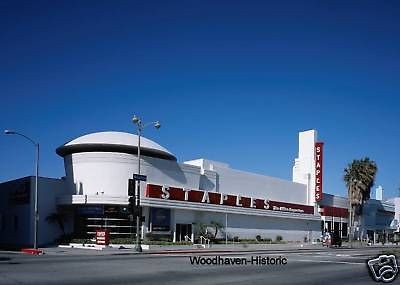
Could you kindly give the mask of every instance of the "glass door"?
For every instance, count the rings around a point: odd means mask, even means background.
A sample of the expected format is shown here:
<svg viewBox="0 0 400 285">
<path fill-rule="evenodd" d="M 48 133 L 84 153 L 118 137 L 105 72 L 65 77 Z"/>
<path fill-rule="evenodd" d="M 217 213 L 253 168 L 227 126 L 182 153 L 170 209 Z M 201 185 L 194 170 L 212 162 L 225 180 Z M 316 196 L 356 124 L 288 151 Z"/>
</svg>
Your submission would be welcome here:
<svg viewBox="0 0 400 285">
<path fill-rule="evenodd" d="M 181 242 L 182 241 L 187 241 L 191 238 L 192 232 L 192 224 L 176 224 L 176 240 Z"/>
</svg>

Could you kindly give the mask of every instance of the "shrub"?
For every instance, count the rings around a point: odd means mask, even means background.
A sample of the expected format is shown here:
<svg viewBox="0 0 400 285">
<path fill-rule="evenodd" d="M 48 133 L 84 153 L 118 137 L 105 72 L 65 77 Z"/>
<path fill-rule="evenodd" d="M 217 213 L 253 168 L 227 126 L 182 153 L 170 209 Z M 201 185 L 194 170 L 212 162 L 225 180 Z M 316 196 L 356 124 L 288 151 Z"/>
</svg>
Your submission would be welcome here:
<svg viewBox="0 0 400 285">
<path fill-rule="evenodd" d="M 172 236 L 169 234 L 161 234 L 147 233 L 146 235 L 146 239 L 149 241 L 157 241 L 168 242 L 172 242 Z"/>
<path fill-rule="evenodd" d="M 69 241 L 72 243 L 82 244 L 86 244 L 95 243 L 90 240 L 91 239 L 79 238 L 73 238 Z"/>
<path fill-rule="evenodd" d="M 282 242 L 283 238 L 281 235 L 277 235 L 275 240 L 277 241 L 275 242 L 279 242 L 277 243 Z"/>
<path fill-rule="evenodd" d="M 270 238 L 265 238 L 264 241 L 268 243 L 272 243 L 272 239 Z"/>
<path fill-rule="evenodd" d="M 136 241 L 136 239 L 131 237 L 126 237 L 122 238 L 111 238 L 110 241 L 111 244 L 134 244 Z"/>
<path fill-rule="evenodd" d="M 65 235 L 61 235 L 59 238 L 55 239 L 55 243 L 61 245 L 66 245 L 70 243 L 71 241 L 72 239 L 73 241 L 73 236 L 70 234 L 64 234 Z"/>
<path fill-rule="evenodd" d="M 263 241 L 260 235 L 257 235 L 256 238 L 257 242 L 259 242 Z"/>
</svg>

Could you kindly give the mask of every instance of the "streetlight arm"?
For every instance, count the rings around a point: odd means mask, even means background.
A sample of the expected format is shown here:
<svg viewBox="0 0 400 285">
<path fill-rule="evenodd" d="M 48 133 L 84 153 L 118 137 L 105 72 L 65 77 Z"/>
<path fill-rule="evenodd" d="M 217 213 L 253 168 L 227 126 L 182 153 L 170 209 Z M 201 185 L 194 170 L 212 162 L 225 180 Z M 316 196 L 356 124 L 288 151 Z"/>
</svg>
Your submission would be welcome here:
<svg viewBox="0 0 400 285">
<path fill-rule="evenodd" d="M 162 126 L 161 125 L 159 121 L 155 121 L 146 123 L 143 123 L 141 119 L 135 116 L 132 120 L 134 124 L 136 124 L 139 131 L 141 131 L 148 126 L 152 125 L 156 128 L 158 129 Z"/>
<path fill-rule="evenodd" d="M 141 126 L 142 129 L 150 125 L 153 125 L 155 126 L 160 123 L 157 121 L 153 121 L 155 122 L 149 122 Z"/>
<path fill-rule="evenodd" d="M 12 134 L 21 136 L 28 140 L 33 144 L 36 146 L 38 146 L 38 142 L 37 144 L 34 140 L 27 136 L 21 133 L 13 131 L 6 130 L 5 133 L 6 134 Z"/>
</svg>

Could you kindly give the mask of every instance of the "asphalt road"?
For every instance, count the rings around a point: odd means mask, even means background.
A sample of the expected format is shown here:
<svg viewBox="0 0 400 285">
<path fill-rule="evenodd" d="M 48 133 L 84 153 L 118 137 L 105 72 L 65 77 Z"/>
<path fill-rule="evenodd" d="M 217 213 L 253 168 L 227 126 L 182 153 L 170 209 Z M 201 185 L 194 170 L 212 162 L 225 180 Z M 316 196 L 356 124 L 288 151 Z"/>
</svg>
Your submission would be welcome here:
<svg viewBox="0 0 400 285">
<path fill-rule="evenodd" d="M 195 254 L 154 254 L 138 255 L 127 252 L 110 254 L 85 254 L 61 251 L 52 255 L 34 256 L 12 253 L 0 252 L 0 284 L 167 284 L 269 284 L 376 284 L 369 275 L 365 260 L 376 256 L 381 250 L 377 249 L 322 249 L 320 250 L 265 251 L 245 252 Z M 234 260 L 238 258 L 236 262 L 247 260 L 248 264 L 222 265 L 193 265 L 190 260 L 195 258 L 204 257 L 203 262 L 216 260 L 220 263 Z M 281 265 L 263 264 L 257 265 L 255 259 L 262 262 L 263 258 L 265 263 L 280 260 Z M 400 277 L 393 284 L 400 283 Z M 216 255 L 220 255 L 222 259 L 215 258 Z"/>
</svg>

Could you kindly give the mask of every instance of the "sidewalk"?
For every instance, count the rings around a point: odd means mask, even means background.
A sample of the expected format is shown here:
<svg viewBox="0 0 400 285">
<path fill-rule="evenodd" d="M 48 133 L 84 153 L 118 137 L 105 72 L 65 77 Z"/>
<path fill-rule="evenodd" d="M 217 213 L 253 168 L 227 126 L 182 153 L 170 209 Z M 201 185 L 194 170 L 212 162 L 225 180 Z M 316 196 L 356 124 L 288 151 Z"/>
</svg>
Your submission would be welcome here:
<svg viewBox="0 0 400 285">
<path fill-rule="evenodd" d="M 250 252 L 254 251 L 273 252 L 320 250 L 330 250 L 320 244 L 242 244 L 238 243 L 236 244 L 213 244 L 208 248 L 203 248 L 198 245 L 151 245 L 150 247 L 143 244 L 143 250 L 142 254 L 188 254 L 192 253 L 196 254 L 207 253 L 218 253 L 241 252 Z M 98 246 L 90 245 L 84 246 L 75 244 L 73 247 L 55 247 L 43 248 L 45 253 L 51 255 L 79 254 L 100 255 L 134 254 L 138 254 L 133 250 L 134 244 L 124 245 L 119 244 L 107 246 Z M 353 249 L 362 248 L 400 248 L 400 246 L 392 245 L 375 245 L 373 246 L 363 246 L 357 247 L 353 246 Z M 349 249 L 349 245 L 345 244 L 340 249 Z"/>
<path fill-rule="evenodd" d="M 207 248 L 199 247 L 199 245 L 153 245 L 149 246 L 144 244 L 142 245 L 143 251 L 141 254 L 155 254 L 204 253 L 242 252 L 255 251 L 277 251 L 317 249 L 321 249 L 321 245 L 283 244 L 241 244 L 213 244 Z M 117 244 L 106 246 L 85 245 L 71 244 L 71 246 L 64 246 L 43 248 L 45 254 L 52 255 L 88 254 L 91 255 L 104 255 L 127 254 L 137 254 L 134 250 L 134 245 L 130 244 L 129 245 Z"/>
</svg>

